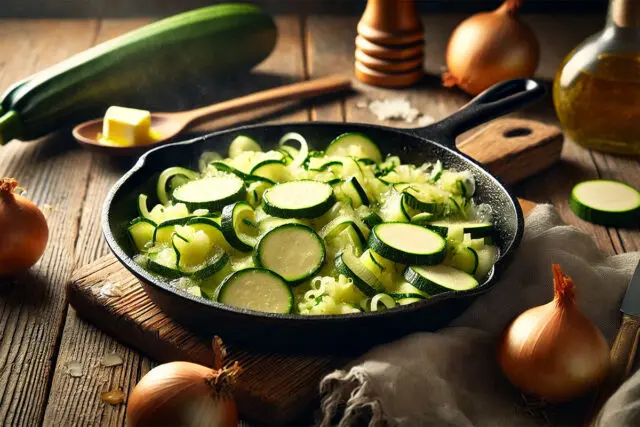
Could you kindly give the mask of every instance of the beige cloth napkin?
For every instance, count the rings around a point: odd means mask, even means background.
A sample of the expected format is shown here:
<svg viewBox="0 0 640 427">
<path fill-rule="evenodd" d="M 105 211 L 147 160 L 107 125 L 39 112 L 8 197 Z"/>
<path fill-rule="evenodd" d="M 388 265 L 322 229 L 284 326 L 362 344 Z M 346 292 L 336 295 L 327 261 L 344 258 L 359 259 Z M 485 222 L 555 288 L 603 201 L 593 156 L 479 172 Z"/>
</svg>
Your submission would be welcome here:
<svg viewBox="0 0 640 427">
<path fill-rule="evenodd" d="M 497 338 L 509 321 L 526 309 L 549 302 L 553 296 L 551 264 L 558 263 L 577 285 L 578 303 L 584 313 L 598 325 L 610 342 L 614 337 L 620 322 L 619 308 L 626 288 L 640 257 L 639 252 L 609 256 L 600 251 L 589 236 L 570 226 L 565 225 L 550 205 L 542 205 L 535 208 L 527 218 L 524 239 L 512 263 L 492 290 L 478 298 L 468 309 L 447 328 L 435 333 L 417 333 L 394 342 L 376 347 L 344 370 L 335 371 L 324 378 L 320 386 L 322 401 L 321 425 L 456 426 L 533 426 L 548 425 L 550 420 L 532 415 L 521 394 L 510 385 L 501 374 L 495 358 Z M 640 377 L 636 376 L 633 383 L 626 384 L 607 404 L 601 419 L 601 426 L 640 425 L 637 421 L 640 413 L 640 393 Z M 579 425 L 585 414 L 574 411 L 563 418 L 562 424 Z"/>
</svg>

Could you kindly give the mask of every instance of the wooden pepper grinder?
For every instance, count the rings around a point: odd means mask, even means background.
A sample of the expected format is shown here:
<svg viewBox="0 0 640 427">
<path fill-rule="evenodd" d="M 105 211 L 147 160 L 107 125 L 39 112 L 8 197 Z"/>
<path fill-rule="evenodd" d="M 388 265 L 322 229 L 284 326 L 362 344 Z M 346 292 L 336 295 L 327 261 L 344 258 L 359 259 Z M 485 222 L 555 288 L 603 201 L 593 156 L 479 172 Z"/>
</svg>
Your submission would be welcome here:
<svg viewBox="0 0 640 427">
<path fill-rule="evenodd" d="M 355 62 L 355 75 L 362 82 L 376 86 L 391 87 L 402 87 L 412 85 L 421 79 L 423 75 L 424 41 L 424 30 L 415 6 L 414 0 L 368 0 L 365 11 L 357 27 L 358 35 L 356 39 Z"/>
</svg>

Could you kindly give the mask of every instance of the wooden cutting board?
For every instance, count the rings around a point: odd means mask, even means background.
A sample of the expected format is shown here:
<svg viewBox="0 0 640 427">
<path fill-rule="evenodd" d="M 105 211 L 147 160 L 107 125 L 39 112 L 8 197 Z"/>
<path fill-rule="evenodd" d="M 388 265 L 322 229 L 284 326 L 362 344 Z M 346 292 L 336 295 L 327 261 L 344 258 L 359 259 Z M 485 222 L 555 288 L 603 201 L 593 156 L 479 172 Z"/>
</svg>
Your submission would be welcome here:
<svg viewBox="0 0 640 427">
<path fill-rule="evenodd" d="M 68 299 L 79 315 L 122 342 L 160 362 L 184 360 L 211 366 L 213 360 L 211 337 L 198 336 L 176 323 L 161 312 L 146 295 L 138 281 L 110 254 L 76 271 L 67 287 Z M 250 352 L 232 346 L 229 350 L 229 360 L 237 360 L 244 369 L 238 380 L 236 397 L 242 418 L 252 423 L 274 425 L 309 423 L 311 414 L 309 410 L 318 398 L 317 392 L 320 379 L 328 373 L 349 363 L 347 359 L 331 356 L 298 356 Z M 512 183 L 542 170 L 559 159 L 563 138 L 561 132 L 555 127 L 532 121 L 516 119 L 502 119 L 494 122 L 477 134 L 460 144 L 460 148 L 485 164 L 506 183 Z M 536 205 L 532 202 L 520 200 L 526 214 Z"/>
</svg>

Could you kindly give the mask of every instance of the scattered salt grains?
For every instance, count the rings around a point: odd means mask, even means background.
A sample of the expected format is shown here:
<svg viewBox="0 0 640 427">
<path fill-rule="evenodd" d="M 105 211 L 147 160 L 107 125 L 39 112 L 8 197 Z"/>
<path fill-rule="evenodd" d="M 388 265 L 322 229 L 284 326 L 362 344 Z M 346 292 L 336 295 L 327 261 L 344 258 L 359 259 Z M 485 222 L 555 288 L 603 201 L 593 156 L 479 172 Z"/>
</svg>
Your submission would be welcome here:
<svg viewBox="0 0 640 427">
<path fill-rule="evenodd" d="M 118 366 L 123 364 L 123 359 L 118 355 L 114 353 L 109 353 L 111 354 L 106 354 L 102 357 L 99 364 L 105 367 L 113 367 Z"/>
<path fill-rule="evenodd" d="M 405 122 L 412 123 L 421 115 L 420 111 L 412 107 L 408 100 L 400 98 L 392 98 L 394 99 L 376 100 L 369 103 L 369 110 L 376 115 L 378 119 L 382 121 L 387 120 L 404 120 Z"/>
<path fill-rule="evenodd" d="M 103 393 L 101 393 L 101 400 L 112 405 L 119 405 L 125 401 L 125 394 L 121 388 L 117 388 Z"/>
<path fill-rule="evenodd" d="M 105 297 L 110 298 L 119 298 L 123 296 L 123 292 L 122 285 L 118 282 L 107 282 L 100 288 L 100 294 Z"/>
<path fill-rule="evenodd" d="M 66 364 L 66 373 L 72 377 L 76 378 L 81 377 L 83 376 L 82 367 L 81 363 L 77 361 L 71 361 Z"/>
<path fill-rule="evenodd" d="M 422 115 L 418 120 L 418 126 L 421 127 L 425 127 L 430 125 L 436 122 L 435 118 L 429 115 Z"/>
</svg>

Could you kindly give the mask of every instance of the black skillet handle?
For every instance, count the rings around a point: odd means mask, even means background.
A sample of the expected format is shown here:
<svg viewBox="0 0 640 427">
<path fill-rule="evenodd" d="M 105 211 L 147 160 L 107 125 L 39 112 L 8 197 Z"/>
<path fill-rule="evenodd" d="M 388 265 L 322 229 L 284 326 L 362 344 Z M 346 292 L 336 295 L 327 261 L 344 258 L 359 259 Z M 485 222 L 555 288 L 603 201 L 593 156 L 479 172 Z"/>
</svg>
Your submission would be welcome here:
<svg viewBox="0 0 640 427">
<path fill-rule="evenodd" d="M 455 138 L 464 132 L 490 120 L 519 109 L 540 99 L 545 95 L 546 89 L 539 83 L 530 79 L 515 79 L 501 82 L 493 86 L 481 93 L 460 109 L 448 117 L 436 123 L 424 128 L 413 129 L 414 133 L 421 137 L 441 143 L 455 149 Z"/>
</svg>

